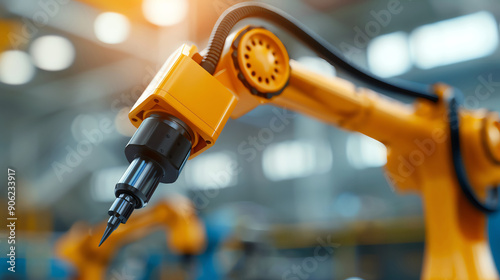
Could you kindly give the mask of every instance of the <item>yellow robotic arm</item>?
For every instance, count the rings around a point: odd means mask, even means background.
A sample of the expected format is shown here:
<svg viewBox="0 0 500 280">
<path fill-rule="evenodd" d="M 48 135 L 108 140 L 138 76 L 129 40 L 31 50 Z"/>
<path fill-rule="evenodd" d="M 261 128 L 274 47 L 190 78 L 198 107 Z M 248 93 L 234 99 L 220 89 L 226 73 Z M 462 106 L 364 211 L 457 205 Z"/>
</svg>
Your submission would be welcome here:
<svg viewBox="0 0 500 280">
<path fill-rule="evenodd" d="M 399 191 L 415 191 L 421 193 L 424 201 L 427 233 L 423 279 L 499 279 L 492 258 L 485 231 L 487 213 L 495 208 L 480 201 L 486 199 L 488 191 L 500 183 L 500 119 L 498 114 L 482 110 L 471 111 L 459 109 L 455 91 L 445 85 L 434 85 L 431 95 L 412 93 L 418 98 L 413 104 L 407 105 L 364 88 L 359 88 L 344 79 L 324 77 L 306 70 L 298 63 L 289 59 L 286 49 L 276 36 L 264 28 L 248 26 L 228 37 L 229 32 L 236 21 L 244 17 L 257 16 L 276 22 L 276 11 L 262 4 L 243 4 L 226 12 L 219 21 L 207 54 L 203 57 L 194 46 L 183 45 L 168 60 L 130 112 L 130 121 L 139 128 L 125 150 L 133 171 L 136 159 L 158 162 L 171 158 L 162 174 L 173 173 L 167 169 L 177 165 L 173 176 L 177 176 L 187 157 L 193 158 L 214 145 L 229 117 L 238 118 L 258 106 L 268 104 L 299 112 L 335 126 L 363 133 L 385 144 L 388 150 L 387 173 L 391 182 Z M 133 201 L 134 193 L 141 192 L 141 186 L 126 183 L 122 179 L 117 188 L 117 201 Z M 181 134 L 189 143 L 180 157 L 178 147 L 184 147 L 183 142 L 175 144 L 168 140 Z M 280 25 L 300 33 L 300 27 L 286 21 Z M 389 84 L 386 88 L 407 93 L 412 91 Z M 142 145 L 143 149 L 127 153 L 128 148 Z M 324 46 L 314 41 L 309 46 L 320 48 Z M 353 68 L 340 59 L 340 67 Z M 365 81 L 383 83 L 370 76 Z M 111 216 L 108 227 L 117 227 Z M 166 123 L 170 128 L 163 128 L 157 123 Z M 155 139 L 165 144 L 150 144 Z M 140 201 L 131 207 L 140 208 Z"/>
<path fill-rule="evenodd" d="M 171 251 L 176 254 L 191 255 L 201 253 L 205 247 L 205 232 L 203 224 L 196 215 L 194 208 L 188 200 L 178 196 L 175 200 L 161 201 L 151 208 L 132 217 L 129 221 L 127 227 L 123 227 L 116 231 L 114 235 L 109 238 L 105 245 L 100 248 L 96 246 L 100 238 L 100 234 L 105 228 L 107 224 L 101 224 L 93 228 L 84 223 L 77 223 L 63 236 L 56 242 L 56 253 L 58 257 L 72 263 L 76 269 L 78 274 L 77 279 L 92 280 L 105 279 L 106 271 L 113 258 L 119 249 L 128 244 L 143 238 L 157 230 L 164 230 L 168 237 L 167 242 Z"/>
</svg>

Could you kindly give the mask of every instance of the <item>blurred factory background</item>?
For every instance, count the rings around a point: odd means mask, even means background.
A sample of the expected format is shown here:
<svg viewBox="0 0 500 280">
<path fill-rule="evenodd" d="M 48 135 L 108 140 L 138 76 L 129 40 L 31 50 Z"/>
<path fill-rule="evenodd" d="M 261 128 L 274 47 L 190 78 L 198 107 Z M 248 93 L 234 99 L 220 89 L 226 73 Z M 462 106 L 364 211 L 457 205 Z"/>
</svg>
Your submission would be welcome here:
<svg viewBox="0 0 500 280">
<path fill-rule="evenodd" d="M 169 55 L 184 42 L 192 42 L 201 49 L 206 46 L 210 32 L 219 14 L 239 0 L 107 0 L 1 0 L 0 5 L 0 111 L 4 121 L 0 138 L 2 166 L 17 170 L 18 261 L 16 274 L 7 273 L 5 228 L 1 229 L 0 279 L 70 279 L 74 269 L 54 254 L 55 242 L 78 220 L 94 225 L 107 219 L 107 210 L 114 198 L 114 185 L 128 165 L 123 150 L 134 130 L 125 115 Z M 198 214 L 206 225 L 209 245 L 206 253 L 195 258 L 190 277 L 219 277 L 223 279 L 419 279 L 423 253 L 424 231 L 421 201 L 417 194 L 402 195 L 395 193 L 383 174 L 386 152 L 381 144 L 361 135 L 339 130 L 303 116 L 262 106 L 239 120 L 231 120 L 213 148 L 187 164 L 180 179 L 172 185 L 161 185 L 151 203 L 179 194 L 192 200 Z M 461 89 L 467 94 L 466 107 L 500 110 L 500 61 L 499 36 L 500 6 L 496 0 L 465 1 L 409 0 L 271 0 L 266 2 L 286 11 L 338 48 L 353 62 L 383 77 L 404 79 L 426 83 L 445 82 Z M 180 259 L 169 251 L 164 232 L 120 248 L 108 270 L 106 279 L 179 279 Z M 263 22 L 257 22 L 275 31 L 285 44 L 292 58 L 323 75 L 336 75 L 336 71 L 285 33 Z M 500 216 L 490 217 L 489 229 L 493 253 L 500 266 Z M 267 128 L 274 117 L 283 120 L 284 129 L 276 134 Z M 322 253 L 322 260 L 310 259 L 325 242 L 332 245 Z M 2 192 L 0 205 L 7 205 L 6 196 Z M 0 217 L 4 222 L 6 213 L 2 208 Z M 302 266 L 301 275 L 293 271 Z"/>
</svg>

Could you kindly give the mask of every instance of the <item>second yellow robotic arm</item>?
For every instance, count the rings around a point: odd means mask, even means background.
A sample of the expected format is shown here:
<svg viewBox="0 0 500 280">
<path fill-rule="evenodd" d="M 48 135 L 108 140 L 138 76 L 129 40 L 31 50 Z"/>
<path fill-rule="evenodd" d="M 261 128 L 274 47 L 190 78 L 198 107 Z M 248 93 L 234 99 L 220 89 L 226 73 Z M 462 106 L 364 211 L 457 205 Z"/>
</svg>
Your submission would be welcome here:
<svg viewBox="0 0 500 280">
<path fill-rule="evenodd" d="M 168 200 L 161 201 L 151 208 L 132 217 L 126 227 L 120 228 L 109 238 L 104 246 L 99 249 L 96 245 L 100 238 L 100 234 L 107 225 L 103 224 L 93 227 L 81 222 L 77 223 L 64 235 L 57 241 L 55 250 L 58 257 L 71 263 L 76 269 L 76 279 L 87 280 L 94 280 L 105 279 L 108 267 L 119 250 L 126 245 L 146 237 L 156 230 L 165 230 L 170 251 L 179 255 L 193 255 L 201 253 L 204 249 L 206 244 L 205 229 L 203 224 L 196 214 L 194 207 L 187 198 L 177 196 Z"/>
</svg>

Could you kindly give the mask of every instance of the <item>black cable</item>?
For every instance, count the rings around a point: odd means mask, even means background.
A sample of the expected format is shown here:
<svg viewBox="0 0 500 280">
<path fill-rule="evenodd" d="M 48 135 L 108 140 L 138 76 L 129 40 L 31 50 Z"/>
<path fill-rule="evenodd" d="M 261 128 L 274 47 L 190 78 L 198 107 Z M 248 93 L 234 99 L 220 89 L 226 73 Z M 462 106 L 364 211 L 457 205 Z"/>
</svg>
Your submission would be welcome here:
<svg viewBox="0 0 500 280">
<path fill-rule="evenodd" d="M 218 20 L 212 32 L 206 54 L 200 65 L 210 73 L 214 73 L 223 51 L 225 42 L 235 24 L 244 18 L 255 17 L 267 20 L 276 24 L 289 32 L 311 49 L 320 57 L 344 70 L 349 74 L 375 87 L 408 96 L 426 99 L 435 102 L 439 102 L 439 97 L 432 93 L 431 86 L 418 85 L 421 89 L 417 88 L 417 84 L 406 81 L 401 81 L 397 84 L 375 76 L 349 63 L 337 49 L 289 15 L 266 4 L 247 2 L 232 7 L 225 11 Z M 481 211 L 488 213 L 496 212 L 499 208 L 498 189 L 494 189 L 495 202 L 491 204 L 481 202 L 475 194 L 468 178 L 461 151 L 459 114 L 458 112 L 462 97 L 461 93 L 457 89 L 449 100 L 449 126 L 451 139 L 452 159 L 458 182 L 463 193 L 472 204 Z"/>
<path fill-rule="evenodd" d="M 448 100 L 449 112 L 448 119 L 449 117 L 449 125 L 451 141 L 452 157 L 455 171 L 460 188 L 471 204 L 483 212 L 488 213 L 492 213 L 498 211 L 499 208 L 498 189 L 493 187 L 493 195 L 494 199 L 491 203 L 481 202 L 474 192 L 473 188 L 470 183 L 466 170 L 461 150 L 461 144 L 459 127 L 460 129 L 459 107 L 463 98 L 463 94 L 458 89 L 454 89 L 453 96 Z"/>
<path fill-rule="evenodd" d="M 222 53 L 226 39 L 230 33 L 235 24 L 243 19 L 251 17 L 255 17 L 267 20 L 276 24 L 292 34 L 299 40 L 316 53 L 320 57 L 344 70 L 354 77 L 375 87 L 400 94 L 429 100 L 433 102 L 439 102 L 439 97 L 432 93 L 430 86 L 419 85 L 419 89 L 415 83 L 404 81 L 396 83 L 387 81 L 376 76 L 348 62 L 340 52 L 321 37 L 311 31 L 305 26 L 287 14 L 271 6 L 262 3 L 246 2 L 234 6 L 225 11 L 219 18 L 212 32 L 207 49 L 207 53 L 204 57 L 201 63 L 202 67 L 212 74 L 214 73 Z"/>
</svg>

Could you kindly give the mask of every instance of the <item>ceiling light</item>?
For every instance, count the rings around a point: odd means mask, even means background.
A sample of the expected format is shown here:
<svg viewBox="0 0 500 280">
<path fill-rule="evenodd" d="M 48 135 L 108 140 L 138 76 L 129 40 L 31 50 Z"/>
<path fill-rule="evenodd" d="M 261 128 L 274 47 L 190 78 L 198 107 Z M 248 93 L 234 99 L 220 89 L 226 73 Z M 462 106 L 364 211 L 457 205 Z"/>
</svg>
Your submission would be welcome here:
<svg viewBox="0 0 500 280">
<path fill-rule="evenodd" d="M 187 0 L 144 0 L 142 7 L 145 18 L 150 22 L 156 25 L 161 26 L 168 26 L 177 24 L 181 22 L 186 18 L 188 10 L 188 4 Z"/>
<path fill-rule="evenodd" d="M 361 169 L 384 166 L 387 162 L 387 150 L 385 146 L 381 143 L 369 137 L 362 134 L 357 133 L 352 135 L 348 138 L 347 143 L 346 149 L 348 162 L 356 169 Z"/>
<path fill-rule="evenodd" d="M 421 68 L 426 69 L 474 59 L 490 55 L 497 49 L 499 39 L 498 36 L 498 27 L 494 16 L 488 12 L 483 11 L 422 26 L 413 31 L 410 38 L 412 51 L 416 65 Z"/>
<path fill-rule="evenodd" d="M 0 54 L 0 81 L 3 83 L 13 85 L 19 85 L 24 84 L 30 81 L 33 77 L 35 73 L 35 69 L 28 54 L 22 51 L 14 50 L 9 50 L 11 51 L 6 51 Z"/>
<path fill-rule="evenodd" d="M 116 44 L 124 42 L 127 38 L 129 34 L 130 30 L 130 22 L 127 17 L 121 14 L 112 12 L 106 12 L 101 14 L 95 19 L 94 26 L 94 30 L 97 38 L 101 41 L 108 44 Z"/>
<path fill-rule="evenodd" d="M 30 52 L 33 58 L 35 65 L 41 69 L 49 71 L 59 71 L 68 68 L 73 62 L 75 58 L 75 50 L 72 43 L 67 39 L 60 36 L 51 35 L 37 38 L 32 44 L 30 48 Z"/>
<path fill-rule="evenodd" d="M 370 43 L 368 47 L 368 64 L 371 71 L 377 75 L 385 78 L 400 75 L 411 69 L 412 63 L 410 55 L 409 42 L 407 34 L 403 32 L 395 32 L 374 38 Z"/>
<path fill-rule="evenodd" d="M 313 174 L 318 174 L 327 172 L 331 169 L 332 163 L 332 154 L 331 149 L 328 143 L 324 141 L 309 141 L 298 140 L 294 141 L 288 141 L 271 145 L 264 150 L 262 159 L 263 163 L 262 166 L 265 177 L 273 181 L 277 181 L 305 177 L 309 176 Z"/>
<path fill-rule="evenodd" d="M 236 185 L 238 175 L 234 167 L 237 165 L 235 158 L 229 154 L 224 152 L 213 152 L 199 156 L 191 161 L 186 167 L 184 171 L 187 185 L 196 189 L 218 189 Z"/>
</svg>

